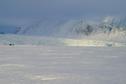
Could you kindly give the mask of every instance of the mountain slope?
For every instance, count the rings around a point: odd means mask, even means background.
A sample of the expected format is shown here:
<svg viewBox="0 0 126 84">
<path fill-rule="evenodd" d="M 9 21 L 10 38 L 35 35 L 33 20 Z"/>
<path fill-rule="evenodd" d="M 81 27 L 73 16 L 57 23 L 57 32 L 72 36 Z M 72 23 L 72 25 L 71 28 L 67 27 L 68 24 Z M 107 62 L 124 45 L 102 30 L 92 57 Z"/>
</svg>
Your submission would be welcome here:
<svg viewBox="0 0 126 84">
<path fill-rule="evenodd" d="M 107 16 L 109 17 L 105 17 L 103 20 L 99 21 L 87 21 L 83 19 L 73 20 L 45 20 L 35 22 L 32 24 L 27 26 L 23 26 L 19 32 L 18 33 L 18 34 L 33 35 L 37 35 L 54 36 L 61 36 L 70 37 L 87 36 L 101 33 L 108 34 L 118 32 L 126 31 L 126 18 L 124 17 L 113 17 Z"/>
<path fill-rule="evenodd" d="M 35 36 L 44 36 L 49 37 L 47 36 L 54 38 L 52 37 L 65 38 L 70 38 L 77 39 L 82 38 L 80 39 L 99 40 L 105 41 L 122 42 L 126 42 L 126 17 L 119 17 L 110 16 L 103 18 L 104 19 L 98 21 L 94 20 L 74 19 L 76 20 L 49 20 L 49 19 L 37 21 L 38 22 L 34 22 L 30 25 L 27 25 L 16 27 L 13 29 L 13 32 L 11 31 L 12 34 Z M 6 31 L 5 34 L 8 34 Z M 5 30 L 9 30 L 9 27 L 8 29 Z M 0 30 L 2 30 L 1 28 Z"/>
</svg>

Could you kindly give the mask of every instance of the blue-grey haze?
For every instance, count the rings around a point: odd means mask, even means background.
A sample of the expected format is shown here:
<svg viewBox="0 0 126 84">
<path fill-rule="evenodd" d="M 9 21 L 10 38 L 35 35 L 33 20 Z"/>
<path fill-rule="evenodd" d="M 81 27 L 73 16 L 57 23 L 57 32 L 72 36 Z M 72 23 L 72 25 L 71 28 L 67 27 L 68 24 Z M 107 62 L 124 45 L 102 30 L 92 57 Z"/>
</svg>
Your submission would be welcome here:
<svg viewBox="0 0 126 84">
<path fill-rule="evenodd" d="M 126 14 L 125 7 L 126 9 L 125 3 L 126 5 L 126 0 L 0 0 L 0 23 L 2 24 L 17 25 L 26 24 L 29 22 L 31 22 L 37 20 L 41 18 L 61 19 L 68 18 L 66 19 L 71 19 L 83 17 L 98 17 L 112 15 L 124 15 Z"/>
</svg>

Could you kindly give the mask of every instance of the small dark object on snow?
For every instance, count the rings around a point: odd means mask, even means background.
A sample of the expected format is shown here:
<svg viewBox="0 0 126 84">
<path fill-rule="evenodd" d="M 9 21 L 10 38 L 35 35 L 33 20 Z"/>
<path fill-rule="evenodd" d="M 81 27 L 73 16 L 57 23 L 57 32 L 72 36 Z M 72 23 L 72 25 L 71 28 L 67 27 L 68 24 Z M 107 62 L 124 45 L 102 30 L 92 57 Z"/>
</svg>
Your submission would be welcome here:
<svg viewBox="0 0 126 84">
<path fill-rule="evenodd" d="M 9 46 L 14 46 L 14 44 L 10 43 Z"/>
</svg>

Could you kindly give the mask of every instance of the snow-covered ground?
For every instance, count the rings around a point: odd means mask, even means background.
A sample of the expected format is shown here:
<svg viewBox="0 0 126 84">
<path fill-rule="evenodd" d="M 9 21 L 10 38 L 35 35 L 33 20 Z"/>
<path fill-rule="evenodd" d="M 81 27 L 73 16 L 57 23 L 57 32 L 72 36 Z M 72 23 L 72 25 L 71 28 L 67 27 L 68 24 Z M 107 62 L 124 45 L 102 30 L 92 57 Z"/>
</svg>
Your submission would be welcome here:
<svg viewBox="0 0 126 84">
<path fill-rule="evenodd" d="M 19 46 L 17 45 L 13 46 L 9 46 L 1 45 L 0 48 L 0 84 L 125 84 L 126 82 L 126 48 L 124 47 L 114 47 L 116 48 L 110 47 L 80 47 L 56 46 L 31 46 L 25 45 Z"/>
<path fill-rule="evenodd" d="M 97 47 L 95 46 L 104 47 L 102 46 L 107 47 L 126 47 L 126 39 L 122 38 L 121 39 L 123 40 L 118 40 L 118 38 L 116 39 L 104 39 L 88 38 L 61 38 L 51 37 L 37 36 L 33 36 L 17 35 L 11 35 L 7 34 L 9 35 L 0 35 L 0 45 L 7 45 L 11 44 L 18 45 L 36 45 L 40 46 L 45 45 L 50 46 L 48 45 L 55 46 L 92 46 Z"/>
</svg>

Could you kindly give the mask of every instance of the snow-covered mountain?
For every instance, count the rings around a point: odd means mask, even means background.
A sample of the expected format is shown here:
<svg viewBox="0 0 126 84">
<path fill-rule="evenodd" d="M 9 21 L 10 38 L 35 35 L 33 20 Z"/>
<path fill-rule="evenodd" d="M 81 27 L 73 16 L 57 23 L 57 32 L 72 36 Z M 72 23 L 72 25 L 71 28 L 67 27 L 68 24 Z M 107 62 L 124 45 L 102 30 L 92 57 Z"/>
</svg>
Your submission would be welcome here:
<svg viewBox="0 0 126 84">
<path fill-rule="evenodd" d="M 33 23 L 29 25 L 19 26 L 14 28 L 12 33 L 10 34 L 14 34 L 16 35 L 11 35 L 7 33 L 6 35 L 0 35 L 0 45 L 7 45 L 11 44 L 22 45 L 56 45 L 63 46 L 61 45 L 72 46 L 126 46 L 126 18 L 124 17 L 112 17 L 108 16 L 110 17 L 106 17 L 101 20 L 96 20 L 98 21 L 92 20 L 79 19 L 73 20 L 41 20 Z"/>
<path fill-rule="evenodd" d="M 38 35 L 42 36 L 40 35 L 49 36 L 54 36 L 73 37 L 86 36 L 95 35 L 100 33 L 109 34 L 119 32 L 125 32 L 126 28 L 126 17 L 111 17 L 109 16 L 104 18 L 100 21 L 98 21 L 92 20 L 94 21 L 89 20 L 89 21 L 83 19 L 69 20 L 43 20 L 32 23 L 34 24 L 29 25 L 21 26 L 19 32 L 18 30 L 18 34 L 29 35 Z"/>
<path fill-rule="evenodd" d="M 102 18 L 98 20 L 88 20 L 83 18 L 79 19 L 63 20 L 54 20 L 48 19 L 44 20 L 40 20 L 27 25 L 28 24 L 21 26 L 23 25 L 19 26 L 16 26 L 0 25 L 0 33 L 3 34 L 7 34 L 9 33 L 14 34 L 29 35 L 50 36 L 67 37 L 75 37 L 96 35 L 101 33 L 104 34 L 108 34 L 106 35 L 119 32 L 125 32 L 126 30 L 126 17 L 118 17 L 112 16 L 108 16 L 103 18 Z"/>
</svg>

